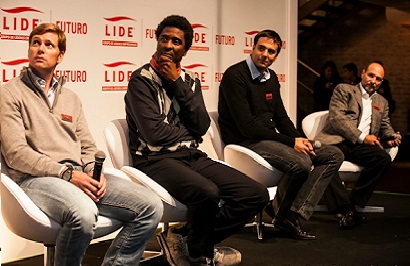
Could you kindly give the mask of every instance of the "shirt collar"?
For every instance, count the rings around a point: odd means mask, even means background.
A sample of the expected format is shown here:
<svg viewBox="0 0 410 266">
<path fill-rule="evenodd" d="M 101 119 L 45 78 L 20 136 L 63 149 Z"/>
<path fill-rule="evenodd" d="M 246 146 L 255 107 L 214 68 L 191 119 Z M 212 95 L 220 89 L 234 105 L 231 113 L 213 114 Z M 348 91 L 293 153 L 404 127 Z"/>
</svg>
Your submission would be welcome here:
<svg viewBox="0 0 410 266">
<path fill-rule="evenodd" d="M 359 84 L 361 90 L 362 96 L 362 98 L 368 99 L 370 99 L 368 98 L 373 99 L 377 93 L 377 91 L 375 91 L 370 97 L 369 95 L 365 89 L 364 88 L 361 82 Z"/>
<path fill-rule="evenodd" d="M 34 77 L 35 79 L 39 84 L 43 90 L 44 90 L 46 83 L 45 85 L 45 80 L 41 78 L 38 76 L 33 72 Z M 57 88 L 59 84 L 57 79 L 53 75 L 52 83 L 50 88 L 54 93 Z"/>
<path fill-rule="evenodd" d="M 252 60 L 250 54 L 247 58 L 246 56 L 246 62 L 250 70 L 252 79 L 254 80 L 257 79 L 261 82 L 262 82 L 266 81 L 270 79 L 270 73 L 268 69 L 264 69 L 266 70 L 261 73 L 259 71 Z"/>
</svg>

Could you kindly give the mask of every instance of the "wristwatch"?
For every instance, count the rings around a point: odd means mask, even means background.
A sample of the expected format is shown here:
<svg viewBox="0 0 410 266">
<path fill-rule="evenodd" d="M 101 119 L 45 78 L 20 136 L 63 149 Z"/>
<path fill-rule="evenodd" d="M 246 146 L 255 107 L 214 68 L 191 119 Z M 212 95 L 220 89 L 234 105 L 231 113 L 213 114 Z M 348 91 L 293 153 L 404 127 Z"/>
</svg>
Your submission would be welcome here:
<svg viewBox="0 0 410 266">
<path fill-rule="evenodd" d="M 62 179 L 68 181 L 69 183 L 72 177 L 72 173 L 73 169 L 74 169 L 72 165 L 66 165 L 67 168 L 64 171 L 62 175 Z"/>
</svg>

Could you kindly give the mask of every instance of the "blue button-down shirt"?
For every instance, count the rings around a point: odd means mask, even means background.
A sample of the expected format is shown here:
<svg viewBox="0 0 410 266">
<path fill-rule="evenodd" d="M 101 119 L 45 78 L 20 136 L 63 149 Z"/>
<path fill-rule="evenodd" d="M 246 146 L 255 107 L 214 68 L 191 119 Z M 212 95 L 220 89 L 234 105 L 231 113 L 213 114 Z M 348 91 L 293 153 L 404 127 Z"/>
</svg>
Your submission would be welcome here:
<svg viewBox="0 0 410 266">
<path fill-rule="evenodd" d="M 261 82 L 264 82 L 270 79 L 270 73 L 268 69 L 265 69 L 262 73 L 260 72 L 259 71 L 256 66 L 252 60 L 250 54 L 246 59 L 247 64 L 250 70 L 251 74 L 253 80 L 257 79 Z"/>
<path fill-rule="evenodd" d="M 54 76 L 52 82 L 50 89 L 47 94 L 47 97 L 50 104 L 51 105 L 53 104 L 55 97 L 55 93 L 58 86 L 59 85 L 57 80 Z M 33 73 L 36 80 L 39 84 L 42 89 L 45 90 L 46 84 L 45 80 L 39 77 L 35 74 Z"/>
</svg>

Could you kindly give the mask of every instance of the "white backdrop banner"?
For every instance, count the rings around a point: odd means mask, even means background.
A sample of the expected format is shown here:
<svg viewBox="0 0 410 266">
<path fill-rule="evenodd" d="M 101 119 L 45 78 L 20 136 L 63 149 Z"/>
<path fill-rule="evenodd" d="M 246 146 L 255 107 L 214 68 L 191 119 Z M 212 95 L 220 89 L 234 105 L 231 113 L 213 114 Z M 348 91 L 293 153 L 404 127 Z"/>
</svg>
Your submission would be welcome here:
<svg viewBox="0 0 410 266">
<path fill-rule="evenodd" d="M 286 107 L 292 120 L 295 121 L 296 105 L 296 28 L 291 28 L 297 19 L 297 1 L 275 0 L 258 3 L 242 0 L 188 0 L 170 1 L 160 0 L 156 1 L 122 0 L 118 1 L 104 0 L 93 0 L 87 1 L 79 0 L 53 1 L 39 0 L 35 1 L 1 0 L 1 43 L 0 57 L 2 69 L 1 74 L 1 83 L 6 82 L 17 75 L 23 66 L 27 65 L 28 36 L 32 29 L 42 22 L 54 22 L 67 34 L 67 49 L 64 61 L 57 67 L 56 76 L 65 75 L 68 80 L 67 87 L 77 92 L 82 99 L 86 116 L 91 130 L 101 149 L 105 148 L 102 133 L 103 127 L 112 119 L 125 116 L 123 97 L 132 71 L 149 61 L 156 48 L 155 30 L 159 22 L 165 17 L 171 14 L 178 14 L 187 17 L 194 29 L 194 41 L 192 47 L 182 62 L 183 67 L 192 70 L 201 81 L 205 100 L 208 110 L 216 110 L 219 83 L 227 67 L 245 58 L 251 51 L 254 37 L 258 31 L 271 28 L 280 34 L 284 42 L 284 48 L 272 67 L 278 75 L 281 82 L 281 92 Z"/>
<path fill-rule="evenodd" d="M 45 0 L 0 0 L 0 60 L 1 70 L 0 83 L 3 84 L 20 73 L 21 68 L 27 65 L 28 36 L 32 29 L 43 22 L 54 22 L 67 34 L 67 49 L 64 61 L 57 67 L 56 76 L 66 76 L 68 80 L 66 86 L 76 92 L 81 97 L 90 129 L 100 149 L 106 150 L 102 132 L 104 127 L 112 119 L 125 117 L 124 104 L 124 95 L 132 71 L 149 61 L 156 48 L 155 30 L 159 22 L 165 17 L 172 14 L 184 15 L 192 24 L 194 31 L 194 41 L 192 47 L 182 62 L 183 67 L 194 72 L 201 81 L 206 105 L 209 111 L 217 109 L 218 88 L 225 69 L 236 62 L 243 60 L 251 51 L 255 34 L 264 29 L 272 29 L 278 32 L 284 41 L 283 48 L 279 57 L 272 66 L 278 75 L 281 85 L 281 92 L 284 103 L 292 120 L 296 122 L 296 65 L 297 43 L 297 0 L 274 0 L 259 2 L 244 0 L 177 0 L 173 1 L 159 0 L 153 1 L 131 0 L 64 0 L 49 1 Z M 3 259 L 7 260 L 14 256 L 3 252 Z M 108 158 L 106 164 L 111 164 Z"/>
</svg>

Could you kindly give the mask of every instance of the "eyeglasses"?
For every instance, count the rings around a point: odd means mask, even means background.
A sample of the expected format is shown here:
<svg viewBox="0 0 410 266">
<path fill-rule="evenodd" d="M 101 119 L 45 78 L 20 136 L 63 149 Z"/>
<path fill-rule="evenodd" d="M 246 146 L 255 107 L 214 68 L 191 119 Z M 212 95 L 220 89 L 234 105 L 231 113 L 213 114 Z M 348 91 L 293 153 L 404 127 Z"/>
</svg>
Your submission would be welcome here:
<svg viewBox="0 0 410 266">
<path fill-rule="evenodd" d="M 373 73 L 369 72 L 371 73 L 366 73 L 366 76 L 370 79 L 374 79 L 375 77 L 376 82 L 381 83 L 383 80 L 383 78 L 377 76 Z"/>
</svg>

